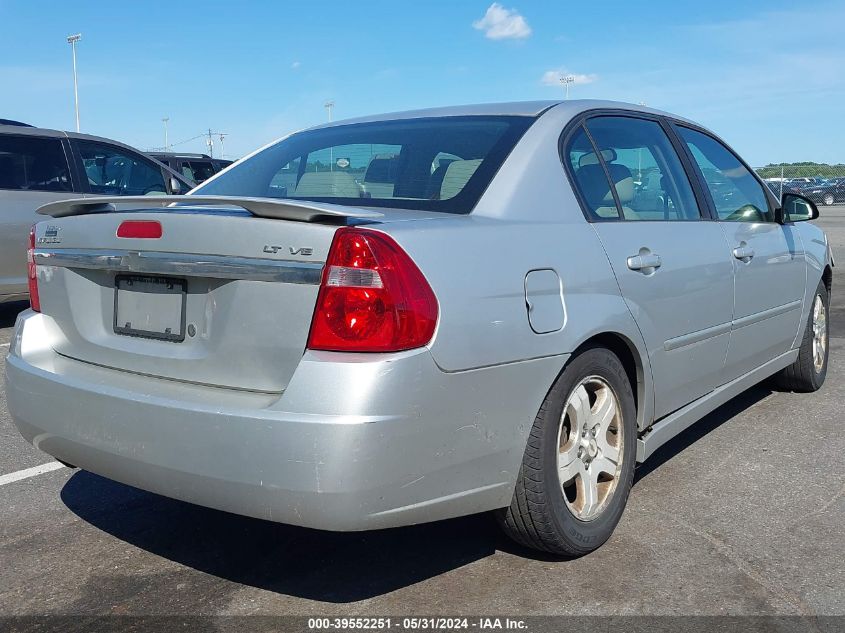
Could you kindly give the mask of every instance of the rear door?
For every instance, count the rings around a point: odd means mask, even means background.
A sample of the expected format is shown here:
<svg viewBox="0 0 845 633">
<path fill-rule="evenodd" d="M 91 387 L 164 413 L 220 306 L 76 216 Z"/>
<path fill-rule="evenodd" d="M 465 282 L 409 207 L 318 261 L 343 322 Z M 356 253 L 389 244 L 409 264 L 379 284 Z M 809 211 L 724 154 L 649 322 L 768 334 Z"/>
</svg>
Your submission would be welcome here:
<svg viewBox="0 0 845 633">
<path fill-rule="evenodd" d="M 36 209 L 43 204 L 50 202 L 74 197 L 73 188 L 65 144 L 61 138 L 41 137 L 29 135 L 0 135 L 0 295 L 24 294 L 28 293 L 26 277 L 26 254 L 30 227 L 42 217 L 36 216 Z"/>
<path fill-rule="evenodd" d="M 806 266 L 800 236 L 792 225 L 782 225 L 774 222 L 774 209 L 763 185 L 743 162 L 726 146 L 708 134 L 683 126 L 676 126 L 676 130 L 686 145 L 709 195 L 709 202 L 728 241 L 735 271 L 735 304 L 730 345 L 726 366 L 726 381 L 741 376 L 790 349 L 798 330 L 806 281 Z"/>
<path fill-rule="evenodd" d="M 697 184 L 693 186 L 663 124 L 658 119 L 629 116 L 595 116 L 588 119 L 570 142 L 567 156 L 584 204 L 606 251 L 624 297 L 646 341 L 655 385 L 655 413 L 660 418 L 714 389 L 719 384 L 727 350 L 733 303 L 733 269 L 723 231 L 701 211 L 705 201 Z"/>
</svg>

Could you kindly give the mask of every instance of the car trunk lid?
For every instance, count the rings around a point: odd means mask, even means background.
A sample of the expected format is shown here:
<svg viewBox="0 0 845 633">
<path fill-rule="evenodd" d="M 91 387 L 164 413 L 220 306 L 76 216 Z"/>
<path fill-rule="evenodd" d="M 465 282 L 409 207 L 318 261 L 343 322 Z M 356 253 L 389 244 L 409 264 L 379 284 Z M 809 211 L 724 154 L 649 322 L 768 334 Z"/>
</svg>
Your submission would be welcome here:
<svg viewBox="0 0 845 633">
<path fill-rule="evenodd" d="M 317 214 L 304 221 L 304 212 L 287 210 L 294 219 L 264 219 L 234 208 L 177 208 L 130 212 L 90 213 L 90 205 L 84 214 L 50 219 L 37 225 L 35 256 L 42 310 L 54 322 L 53 348 L 64 356 L 98 365 L 158 377 L 222 387 L 276 393 L 284 390 L 305 349 L 322 271 L 335 231 L 356 213 L 347 208 L 344 215 Z M 138 221 L 160 225 L 160 237 L 117 237 L 121 224 Z"/>
</svg>

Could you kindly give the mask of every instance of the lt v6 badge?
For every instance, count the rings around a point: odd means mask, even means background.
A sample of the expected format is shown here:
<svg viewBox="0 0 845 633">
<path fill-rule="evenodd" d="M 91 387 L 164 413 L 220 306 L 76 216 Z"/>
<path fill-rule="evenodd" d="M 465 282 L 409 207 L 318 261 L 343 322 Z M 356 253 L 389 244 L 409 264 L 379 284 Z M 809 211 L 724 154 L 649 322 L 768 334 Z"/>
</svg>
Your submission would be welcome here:
<svg viewBox="0 0 845 633">
<path fill-rule="evenodd" d="M 313 253 L 313 248 L 307 247 L 301 247 L 295 248 L 291 245 L 288 249 L 291 255 L 311 256 Z M 284 247 L 272 245 L 264 245 L 263 252 L 271 254 L 277 254 L 281 249 L 282 251 Z"/>
</svg>

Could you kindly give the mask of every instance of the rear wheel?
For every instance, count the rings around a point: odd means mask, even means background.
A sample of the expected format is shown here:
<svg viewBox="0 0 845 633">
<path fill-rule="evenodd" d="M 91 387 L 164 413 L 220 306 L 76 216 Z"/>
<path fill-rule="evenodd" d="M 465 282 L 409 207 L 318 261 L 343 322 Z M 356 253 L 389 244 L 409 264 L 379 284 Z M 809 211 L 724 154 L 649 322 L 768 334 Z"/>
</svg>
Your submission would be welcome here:
<svg viewBox="0 0 845 633">
<path fill-rule="evenodd" d="M 829 193 L 824 195 L 823 200 L 824 204 L 828 206 L 829 206 L 833 205 L 835 201 L 834 198 L 833 194 Z"/>
<path fill-rule="evenodd" d="M 827 316 L 829 308 L 829 293 L 823 281 L 821 280 L 815 294 L 797 359 L 791 365 L 780 372 L 777 376 L 777 383 L 779 387 L 790 391 L 809 392 L 816 391 L 823 385 L 827 371 L 829 348 L 828 350 L 829 326 Z"/>
<path fill-rule="evenodd" d="M 606 348 L 590 348 L 572 360 L 551 389 L 536 418 L 530 434 L 511 505 L 499 513 L 500 524 L 509 536 L 525 546 L 566 556 L 579 556 L 594 550 L 608 539 L 622 515 L 633 479 L 636 443 L 635 405 L 630 383 L 619 359 Z"/>
</svg>

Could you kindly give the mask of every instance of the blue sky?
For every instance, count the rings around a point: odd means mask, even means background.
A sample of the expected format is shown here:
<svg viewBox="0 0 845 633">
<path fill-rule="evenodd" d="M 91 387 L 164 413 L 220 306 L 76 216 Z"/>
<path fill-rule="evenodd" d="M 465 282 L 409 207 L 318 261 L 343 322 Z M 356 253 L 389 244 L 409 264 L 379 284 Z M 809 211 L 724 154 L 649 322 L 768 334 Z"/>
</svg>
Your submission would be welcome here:
<svg viewBox="0 0 845 633">
<path fill-rule="evenodd" d="M 593 2 L 514 0 L 492 6 L 488 0 L 323 2 L 248 1 L 234 2 L 52 2 L 0 0 L 0 117 L 20 119 L 42 127 L 74 128 L 71 54 L 66 35 L 82 32 L 78 53 L 82 131 L 118 139 L 143 149 L 164 145 L 162 117 L 169 116 L 170 143 L 192 138 L 208 128 L 226 133 L 225 154 L 236 158 L 288 132 L 325 121 L 324 101 L 335 100 L 334 118 L 457 103 L 561 98 L 564 92 L 556 80 L 560 72 L 576 76 L 571 98 L 606 98 L 647 104 L 692 118 L 720 133 L 754 165 L 783 161 L 845 162 L 845 2 L 813 2 L 711 0 L 707 3 L 654 0 L 643 2 Z M 202 139 L 176 146 L 181 151 L 205 151 Z"/>
</svg>

